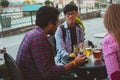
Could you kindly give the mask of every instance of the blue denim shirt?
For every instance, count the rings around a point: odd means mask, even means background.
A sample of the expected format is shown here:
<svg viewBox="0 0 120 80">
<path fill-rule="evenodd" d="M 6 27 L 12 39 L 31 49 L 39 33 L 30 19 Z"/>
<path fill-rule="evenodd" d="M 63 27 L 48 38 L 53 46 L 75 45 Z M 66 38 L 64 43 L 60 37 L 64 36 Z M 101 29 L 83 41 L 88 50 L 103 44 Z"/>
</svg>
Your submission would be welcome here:
<svg viewBox="0 0 120 80">
<path fill-rule="evenodd" d="M 68 27 L 66 20 L 65 22 L 60 25 L 64 25 L 64 27 L 66 31 L 66 36 L 65 40 L 63 40 L 62 31 L 60 27 L 58 27 L 55 33 L 56 44 L 57 54 L 55 57 L 55 60 L 56 64 L 61 65 L 61 58 L 64 57 L 64 56 L 70 54 L 68 53 L 72 53 L 72 49 L 71 42 L 70 29 L 69 31 Z M 77 41 L 78 45 L 79 43 L 84 41 L 84 33 L 81 27 L 78 27 L 76 24 L 76 29 Z M 78 25 L 80 26 L 79 23 Z"/>
</svg>

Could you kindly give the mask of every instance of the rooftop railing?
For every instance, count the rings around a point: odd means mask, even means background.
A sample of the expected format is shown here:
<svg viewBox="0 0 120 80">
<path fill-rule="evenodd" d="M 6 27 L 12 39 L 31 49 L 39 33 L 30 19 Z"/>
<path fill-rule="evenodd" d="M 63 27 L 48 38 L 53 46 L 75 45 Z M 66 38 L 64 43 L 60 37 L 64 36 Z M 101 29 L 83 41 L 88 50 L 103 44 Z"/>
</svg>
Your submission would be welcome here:
<svg viewBox="0 0 120 80">
<path fill-rule="evenodd" d="M 36 17 L 35 18 L 36 14 L 36 11 L 23 11 L 19 12 L 14 12 L 0 13 L 0 34 L 2 32 L 16 30 L 14 29 L 23 28 L 28 26 L 32 26 L 35 25 L 35 21 Z M 81 19 L 87 19 L 95 17 L 98 17 L 100 12 L 98 11 L 100 10 L 95 9 L 97 10 L 92 10 L 86 13 L 82 13 L 80 16 Z M 59 16 L 60 22 L 59 22 L 60 24 L 63 20 L 64 18 L 64 14 L 63 16 Z"/>
</svg>

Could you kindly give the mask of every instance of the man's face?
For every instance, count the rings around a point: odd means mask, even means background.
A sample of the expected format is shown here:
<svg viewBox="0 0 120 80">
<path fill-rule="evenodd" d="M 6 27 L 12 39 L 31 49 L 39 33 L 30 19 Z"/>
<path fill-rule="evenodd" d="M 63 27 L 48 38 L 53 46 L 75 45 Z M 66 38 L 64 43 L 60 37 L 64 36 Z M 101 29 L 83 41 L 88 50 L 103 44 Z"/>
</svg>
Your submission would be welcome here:
<svg viewBox="0 0 120 80">
<path fill-rule="evenodd" d="M 49 33 L 49 34 L 53 35 L 55 32 L 58 26 L 58 19 L 55 24 L 53 24 Z"/>
<path fill-rule="evenodd" d="M 76 19 L 77 16 L 78 18 L 78 13 L 75 11 L 69 11 L 71 12 L 67 12 L 65 15 L 68 25 L 74 24 Z"/>
</svg>

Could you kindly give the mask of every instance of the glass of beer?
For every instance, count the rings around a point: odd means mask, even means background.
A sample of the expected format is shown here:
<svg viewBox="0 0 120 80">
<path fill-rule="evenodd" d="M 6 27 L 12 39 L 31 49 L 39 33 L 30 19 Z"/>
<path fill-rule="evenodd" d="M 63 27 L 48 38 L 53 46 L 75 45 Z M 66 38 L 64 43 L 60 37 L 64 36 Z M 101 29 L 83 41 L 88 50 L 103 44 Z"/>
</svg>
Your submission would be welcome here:
<svg viewBox="0 0 120 80">
<path fill-rule="evenodd" d="M 91 45 L 90 47 L 86 47 L 84 48 L 84 52 L 86 56 L 90 56 L 92 52 L 92 50 Z"/>
<path fill-rule="evenodd" d="M 94 58 L 97 60 L 100 60 L 102 56 L 102 50 L 96 49 L 93 51 Z"/>
</svg>

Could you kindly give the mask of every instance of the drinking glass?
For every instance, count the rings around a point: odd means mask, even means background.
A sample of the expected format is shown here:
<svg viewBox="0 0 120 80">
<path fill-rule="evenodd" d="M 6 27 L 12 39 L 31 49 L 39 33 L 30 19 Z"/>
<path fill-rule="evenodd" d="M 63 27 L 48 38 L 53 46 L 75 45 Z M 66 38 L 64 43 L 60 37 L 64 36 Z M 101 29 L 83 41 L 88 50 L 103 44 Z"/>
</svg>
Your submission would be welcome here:
<svg viewBox="0 0 120 80">
<path fill-rule="evenodd" d="M 86 56 L 90 56 L 92 52 L 92 47 L 90 45 L 89 47 L 85 47 L 84 49 L 84 53 Z"/>
<path fill-rule="evenodd" d="M 77 44 L 73 46 L 73 52 L 75 53 L 79 53 L 79 44 L 78 46 Z"/>
<path fill-rule="evenodd" d="M 93 50 L 93 54 L 95 59 L 98 60 L 100 60 L 102 56 L 102 49 L 101 48 L 97 48 Z"/>
</svg>

